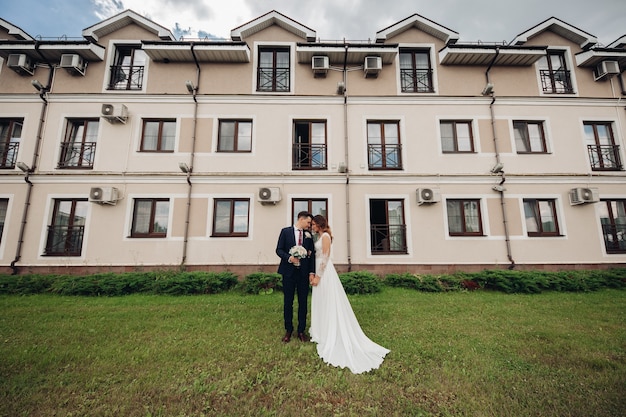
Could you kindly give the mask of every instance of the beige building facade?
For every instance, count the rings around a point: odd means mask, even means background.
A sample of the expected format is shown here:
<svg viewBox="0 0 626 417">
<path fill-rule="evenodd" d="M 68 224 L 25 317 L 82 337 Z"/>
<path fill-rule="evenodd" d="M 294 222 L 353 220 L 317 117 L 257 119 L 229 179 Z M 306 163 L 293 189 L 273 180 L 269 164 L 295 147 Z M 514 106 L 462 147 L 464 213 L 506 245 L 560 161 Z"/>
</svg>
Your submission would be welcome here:
<svg viewBox="0 0 626 417">
<path fill-rule="evenodd" d="M 375 33 L 375 41 L 320 41 L 316 31 L 274 10 L 232 30 L 230 40 L 177 40 L 169 30 L 129 10 L 85 29 L 81 40 L 37 40 L 20 29 L 17 22 L 0 21 L 0 223 L 0 266 L 4 273 L 49 272 L 80 273 L 116 270 L 183 268 L 191 270 L 274 271 L 278 263 L 275 248 L 280 228 L 290 224 L 300 209 L 327 215 L 334 234 L 333 256 L 340 269 L 381 272 L 444 272 L 490 268 L 545 269 L 600 268 L 626 265 L 626 175 L 624 169 L 626 125 L 626 36 L 603 47 L 593 35 L 553 17 L 521 33 L 509 44 L 463 43 L 456 32 L 416 14 Z"/>
</svg>

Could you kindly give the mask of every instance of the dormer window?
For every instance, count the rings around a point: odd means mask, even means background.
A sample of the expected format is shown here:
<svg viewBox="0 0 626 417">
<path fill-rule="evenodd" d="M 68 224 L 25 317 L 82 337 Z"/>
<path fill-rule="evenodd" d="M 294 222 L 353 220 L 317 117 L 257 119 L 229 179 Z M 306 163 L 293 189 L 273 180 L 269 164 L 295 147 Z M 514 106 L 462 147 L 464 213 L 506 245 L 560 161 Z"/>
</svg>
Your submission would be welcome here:
<svg viewBox="0 0 626 417">
<path fill-rule="evenodd" d="M 144 71 L 147 59 L 145 52 L 137 45 L 117 45 L 114 62 L 110 69 L 110 81 L 108 87 L 111 90 L 141 90 L 143 86 Z"/>
<path fill-rule="evenodd" d="M 262 92 L 290 92 L 290 47 L 259 47 L 257 78 L 257 91 Z"/>
<path fill-rule="evenodd" d="M 430 51 L 422 49 L 401 49 L 399 54 L 401 87 L 402 93 L 430 93 L 434 92 L 432 77 L 432 68 L 430 62 Z"/>
<path fill-rule="evenodd" d="M 548 51 L 547 56 L 542 57 L 538 62 L 542 91 L 549 94 L 570 94 L 574 93 L 571 77 L 571 71 L 568 69 L 564 51 Z"/>
</svg>

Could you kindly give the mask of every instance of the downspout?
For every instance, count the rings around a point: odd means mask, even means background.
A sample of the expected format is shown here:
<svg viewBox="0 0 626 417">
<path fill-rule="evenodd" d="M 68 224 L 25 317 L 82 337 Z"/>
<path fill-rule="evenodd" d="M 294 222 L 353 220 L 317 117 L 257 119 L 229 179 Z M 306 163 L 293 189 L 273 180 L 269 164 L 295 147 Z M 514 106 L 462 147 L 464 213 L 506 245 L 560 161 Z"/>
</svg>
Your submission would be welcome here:
<svg viewBox="0 0 626 417">
<path fill-rule="evenodd" d="M 191 201 L 192 189 L 191 174 L 192 174 L 195 155 L 196 140 L 198 107 L 197 94 L 199 88 L 200 74 L 201 71 L 197 57 L 194 50 L 195 45 L 192 41 L 191 48 L 191 52 L 197 69 L 196 72 L 196 81 L 191 91 L 194 102 L 194 111 L 192 137 L 192 148 L 189 163 L 186 174 L 187 174 L 186 180 L 188 185 L 187 204 L 186 211 L 184 237 L 183 248 L 183 252 L 181 262 L 181 269 L 185 268 L 187 255 L 190 220 Z"/>
<path fill-rule="evenodd" d="M 350 200 L 350 190 L 349 185 L 350 181 L 349 158 L 349 148 L 348 125 L 348 114 L 347 91 L 347 67 L 348 45 L 344 42 L 344 47 L 345 51 L 344 55 L 343 76 L 343 97 L 344 119 L 344 142 L 345 150 L 344 159 L 345 157 L 344 165 L 346 182 L 345 183 L 346 209 L 346 234 L 347 252 L 348 272 L 351 272 L 352 268 L 351 253 L 351 235 L 350 231 L 351 227 Z"/>
<path fill-rule="evenodd" d="M 491 95 L 491 101 L 489 106 L 493 139 L 496 164 L 492 172 L 501 174 L 501 180 L 498 185 L 493 187 L 493 190 L 498 192 L 500 196 L 501 209 L 503 220 L 503 224 L 505 236 L 505 241 L 507 253 L 507 257 L 510 262 L 508 269 L 513 270 L 515 267 L 515 262 L 512 256 L 512 253 L 508 223 L 505 198 L 504 195 L 505 189 L 503 185 L 506 180 L 504 171 L 502 168 L 498 146 L 495 122 L 494 104 L 496 100 L 495 93 L 490 78 L 490 71 L 500 53 L 500 49 L 496 46 L 496 52 L 485 73 L 487 86 L 491 91 L 487 94 Z"/>
<path fill-rule="evenodd" d="M 40 89 L 40 97 L 43 103 L 41 109 L 35 147 L 32 161 L 30 166 L 24 171 L 25 175 L 24 179 L 28 187 L 25 199 L 15 257 L 9 266 L 12 270 L 12 275 L 17 275 L 19 270 L 16 264 L 21 259 L 21 255 L 27 221 L 28 217 L 28 213 L 31 203 L 31 197 L 33 185 L 29 178 L 30 174 L 35 171 L 38 162 L 40 145 L 42 140 L 42 135 L 45 122 L 45 115 L 47 110 L 48 102 L 46 96 L 51 89 L 53 80 L 55 67 L 43 56 L 39 50 L 40 43 L 36 41 L 35 48 L 36 52 L 41 56 L 48 66 L 49 70 L 47 85 Z"/>
</svg>

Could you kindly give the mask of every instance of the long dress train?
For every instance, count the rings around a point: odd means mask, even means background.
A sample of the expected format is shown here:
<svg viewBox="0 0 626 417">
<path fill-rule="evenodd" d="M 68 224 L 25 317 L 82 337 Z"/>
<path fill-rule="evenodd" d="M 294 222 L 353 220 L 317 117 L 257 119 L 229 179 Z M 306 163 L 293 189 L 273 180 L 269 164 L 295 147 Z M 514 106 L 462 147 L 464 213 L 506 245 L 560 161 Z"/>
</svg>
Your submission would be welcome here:
<svg viewBox="0 0 626 417">
<path fill-rule="evenodd" d="M 319 284 L 313 287 L 311 306 L 311 324 L 310 329 L 311 341 L 317 343 L 317 353 L 328 364 L 339 367 L 348 367 L 355 375 L 378 368 L 382 363 L 386 354 L 390 351 L 369 339 L 362 330 L 353 311 L 332 261 L 331 254 L 325 256 L 322 252 L 322 236 L 315 242 L 316 256 L 316 271 L 321 278 Z"/>
</svg>

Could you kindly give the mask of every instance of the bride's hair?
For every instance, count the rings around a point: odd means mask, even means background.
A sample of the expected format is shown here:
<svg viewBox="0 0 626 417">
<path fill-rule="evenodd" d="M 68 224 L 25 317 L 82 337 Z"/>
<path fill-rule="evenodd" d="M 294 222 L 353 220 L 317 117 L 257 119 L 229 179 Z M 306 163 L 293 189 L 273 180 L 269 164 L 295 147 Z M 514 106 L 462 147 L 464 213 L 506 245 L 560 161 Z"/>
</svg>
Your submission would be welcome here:
<svg viewBox="0 0 626 417">
<path fill-rule="evenodd" d="M 321 215 L 315 215 L 312 220 L 318 227 L 320 231 L 320 235 L 321 234 L 325 232 L 329 234 L 332 242 L 333 237 L 330 226 L 329 226 L 327 221 L 325 217 Z"/>
</svg>

